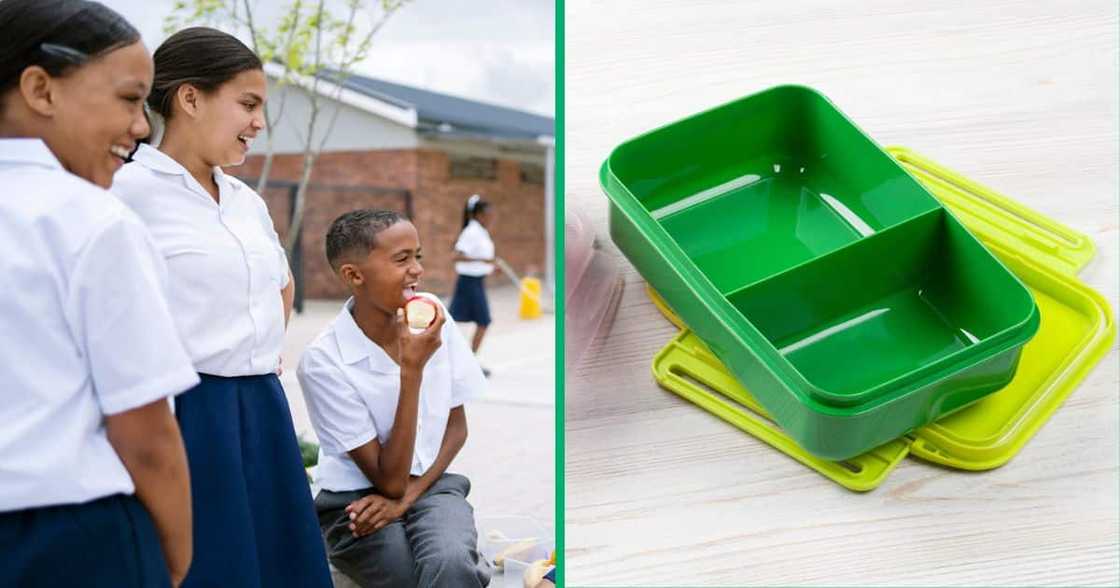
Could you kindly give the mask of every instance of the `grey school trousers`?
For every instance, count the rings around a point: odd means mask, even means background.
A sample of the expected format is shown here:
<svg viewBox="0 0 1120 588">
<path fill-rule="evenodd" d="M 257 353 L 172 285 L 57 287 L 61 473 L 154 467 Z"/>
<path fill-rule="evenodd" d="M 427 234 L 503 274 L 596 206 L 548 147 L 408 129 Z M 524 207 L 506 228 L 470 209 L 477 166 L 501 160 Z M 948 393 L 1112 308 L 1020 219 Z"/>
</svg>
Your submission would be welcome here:
<svg viewBox="0 0 1120 588">
<path fill-rule="evenodd" d="M 348 527 L 350 520 L 344 508 L 360 497 L 376 492 L 374 488 L 345 492 L 320 491 L 314 501 L 331 564 L 364 588 L 459 587 L 485 587 L 490 582 L 490 567 L 477 550 L 477 534 L 472 508 L 466 499 L 470 489 L 470 481 L 460 474 L 445 473 L 407 510 L 403 517 L 364 537 L 355 538 Z"/>
</svg>

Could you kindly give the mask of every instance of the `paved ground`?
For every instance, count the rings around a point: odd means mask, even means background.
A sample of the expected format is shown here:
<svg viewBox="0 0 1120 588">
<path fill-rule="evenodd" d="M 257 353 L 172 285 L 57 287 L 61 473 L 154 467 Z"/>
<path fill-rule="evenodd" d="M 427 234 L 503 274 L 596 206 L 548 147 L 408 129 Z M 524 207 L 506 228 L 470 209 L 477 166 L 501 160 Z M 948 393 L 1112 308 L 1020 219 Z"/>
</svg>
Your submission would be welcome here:
<svg viewBox="0 0 1120 588">
<path fill-rule="evenodd" d="M 522 320 L 517 317 L 518 299 L 516 288 L 506 287 L 489 290 L 493 322 L 480 351 L 481 363 L 492 370 L 488 396 L 467 406 L 469 439 L 451 469 L 472 479 L 471 501 L 478 517 L 528 514 L 553 528 L 555 507 L 555 465 L 554 460 L 555 418 L 554 401 L 555 335 L 553 315 L 547 314 L 536 320 Z M 283 358 L 285 371 L 281 378 L 287 393 L 297 432 L 307 439 L 315 439 L 295 372 L 300 352 L 337 315 L 342 301 L 307 301 L 303 314 L 294 315 L 289 326 Z M 468 337 L 473 333 L 473 325 L 461 325 Z"/>
</svg>

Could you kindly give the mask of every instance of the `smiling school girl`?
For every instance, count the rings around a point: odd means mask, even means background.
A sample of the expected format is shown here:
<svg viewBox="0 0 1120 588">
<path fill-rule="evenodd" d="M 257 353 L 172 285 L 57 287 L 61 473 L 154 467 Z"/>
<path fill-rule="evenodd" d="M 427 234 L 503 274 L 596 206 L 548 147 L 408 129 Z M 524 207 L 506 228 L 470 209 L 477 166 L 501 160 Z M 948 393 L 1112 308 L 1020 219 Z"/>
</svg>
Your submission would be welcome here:
<svg viewBox="0 0 1120 588">
<path fill-rule="evenodd" d="M 137 140 L 149 132 L 141 107 L 152 81 L 152 61 L 135 28 L 105 6 L 81 0 L 5 0 L 0 3 L 0 232 L 0 506 L 0 586 L 140 588 L 178 586 L 191 562 L 191 508 L 187 465 L 179 430 L 165 399 L 197 384 L 199 380 L 179 340 L 165 294 L 167 270 L 141 220 L 105 190 Z"/>
<path fill-rule="evenodd" d="M 291 309 L 293 285 L 285 256 L 263 199 L 245 184 L 223 172 L 221 167 L 242 164 L 252 141 L 264 126 L 265 76 L 259 58 L 235 37 L 213 29 L 195 26 L 172 35 L 154 52 L 155 82 L 147 103 L 164 123 L 158 148 L 143 144 L 116 177 L 112 190 L 145 221 L 169 267 L 172 309 L 181 335 L 202 383 L 177 398 L 175 407 L 188 455 L 194 502 L 194 564 L 183 586 L 235 586 L 239 588 L 328 588 L 330 577 L 286 397 L 277 374 L 287 318 Z"/>
</svg>

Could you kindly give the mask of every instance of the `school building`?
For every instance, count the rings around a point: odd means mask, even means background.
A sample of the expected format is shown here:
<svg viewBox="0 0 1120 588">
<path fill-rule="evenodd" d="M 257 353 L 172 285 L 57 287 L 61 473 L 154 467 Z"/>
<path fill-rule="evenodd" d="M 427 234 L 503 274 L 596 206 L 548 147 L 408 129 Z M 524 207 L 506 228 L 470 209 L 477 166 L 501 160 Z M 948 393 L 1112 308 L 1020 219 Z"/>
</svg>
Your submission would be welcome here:
<svg viewBox="0 0 1120 588">
<path fill-rule="evenodd" d="M 287 235 L 296 186 L 303 172 L 304 139 L 312 113 L 312 91 L 320 97 L 314 144 L 324 146 L 314 167 L 306 197 L 299 251 L 290 260 L 303 298 L 341 298 L 347 295 L 326 263 L 324 238 L 331 221 L 346 211 L 365 207 L 392 208 L 408 215 L 418 227 L 424 252 L 422 289 L 449 296 L 455 281 L 451 250 L 461 228 L 462 210 L 468 196 L 477 193 L 496 207 L 499 219 L 492 236 L 498 253 L 521 275 L 534 271 L 550 288 L 553 283 L 553 153 L 554 127 L 552 118 L 358 75 L 342 79 L 324 74 L 314 85 L 309 79 L 282 85 L 275 84 L 279 72 L 271 65 L 265 69 L 270 79 L 270 112 L 283 107 L 282 116 L 273 129 L 273 161 L 265 197 L 281 240 Z M 228 170 L 254 186 L 261 171 L 265 141 L 264 132 L 255 141 L 245 165 Z M 497 270 L 488 284 L 509 283 Z M 333 117 L 333 130 L 325 135 Z"/>
</svg>

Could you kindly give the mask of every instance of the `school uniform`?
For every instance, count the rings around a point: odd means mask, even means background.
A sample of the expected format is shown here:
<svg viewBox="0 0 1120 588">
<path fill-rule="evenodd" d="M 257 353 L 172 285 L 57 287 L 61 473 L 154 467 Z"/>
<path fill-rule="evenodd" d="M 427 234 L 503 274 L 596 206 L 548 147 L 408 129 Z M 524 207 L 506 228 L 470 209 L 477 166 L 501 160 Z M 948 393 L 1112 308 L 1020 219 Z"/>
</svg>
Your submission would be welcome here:
<svg viewBox="0 0 1120 588">
<path fill-rule="evenodd" d="M 199 382 L 178 337 L 165 295 L 166 271 L 150 236 L 138 218 L 108 192 L 64 170 L 47 146 L 39 139 L 0 139 L 0 181 L 6 195 L 0 201 L 0 347 L 5 352 L 0 362 L 0 546 L 0 586 L 61 586 L 134 587 L 168 586 L 170 581 L 160 542 L 149 514 L 136 498 L 132 478 L 106 437 L 105 417 L 135 409 L 186 390 Z"/>
<path fill-rule="evenodd" d="M 493 263 L 480 261 L 460 261 L 455 263 L 455 270 L 458 275 L 450 309 L 451 314 L 455 321 L 475 323 L 482 327 L 488 326 L 491 321 L 490 311 L 484 285 L 485 277 L 493 272 L 494 267 Z M 453 249 L 468 257 L 483 259 L 493 259 L 495 251 L 494 244 L 487 230 L 477 220 L 471 219 L 461 232 Z"/>
<path fill-rule="evenodd" d="M 400 367 L 388 354 L 361 331 L 351 314 L 354 299 L 349 299 L 328 328 L 304 351 L 297 372 L 312 422 L 321 443 L 316 479 L 321 490 L 315 499 L 319 520 L 333 565 L 365 587 L 438 586 L 458 587 L 485 586 L 489 583 L 490 569 L 477 550 L 477 537 L 472 508 L 466 499 L 471 486 L 465 476 L 445 472 L 400 519 L 365 537 L 353 538 L 345 507 L 359 497 L 378 492 L 347 453 L 377 438 L 382 445 L 389 441 L 400 392 Z M 469 346 L 454 323 L 448 320 L 441 330 L 442 343 L 427 362 L 422 373 L 415 448 L 409 474 L 419 477 L 431 467 L 439 453 L 451 409 L 483 394 L 486 382 Z"/>
<path fill-rule="evenodd" d="M 114 178 L 112 191 L 143 219 L 169 268 L 170 302 L 183 341 L 202 383 L 176 398 L 175 409 L 185 443 L 191 474 L 194 523 L 194 561 L 183 587 L 236 586 L 240 588 L 330 587 L 329 573 L 287 401 L 277 375 L 284 332 L 284 312 L 280 292 L 289 282 L 287 261 L 264 202 L 251 188 L 215 168 L 212 174 L 220 190 L 217 203 L 178 161 L 144 144 Z"/>
</svg>

